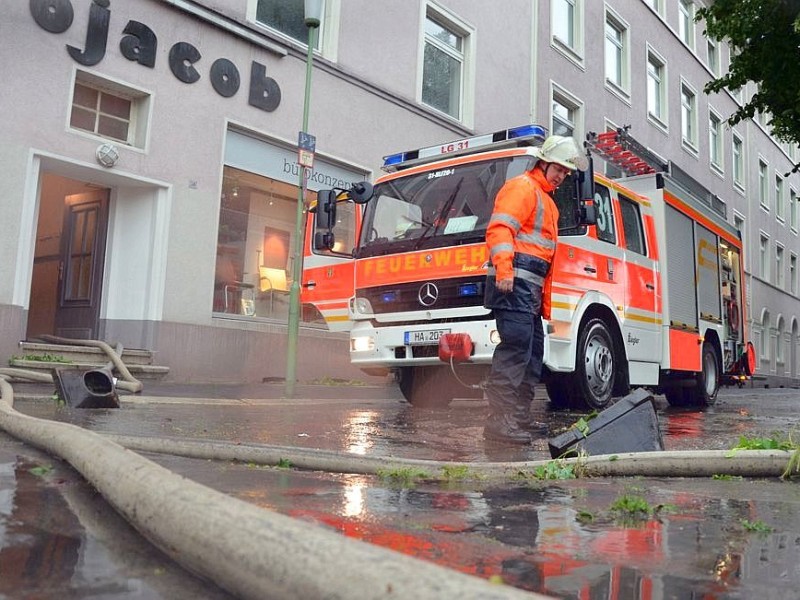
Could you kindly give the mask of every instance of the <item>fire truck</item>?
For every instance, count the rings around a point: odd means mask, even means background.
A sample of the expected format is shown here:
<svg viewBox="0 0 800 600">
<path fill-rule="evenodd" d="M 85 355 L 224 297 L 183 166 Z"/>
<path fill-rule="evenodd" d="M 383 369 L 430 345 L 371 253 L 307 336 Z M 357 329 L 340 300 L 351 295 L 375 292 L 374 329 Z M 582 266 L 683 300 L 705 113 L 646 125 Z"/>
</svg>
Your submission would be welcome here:
<svg viewBox="0 0 800 600">
<path fill-rule="evenodd" d="M 724 203 L 679 168 L 638 144 L 624 127 L 612 132 L 587 135 L 586 152 L 617 166 L 624 176 L 612 180 L 590 170 L 576 173 L 553 195 L 560 210 L 558 243 L 554 263 L 551 320 L 545 323 L 544 383 L 554 407 L 599 410 L 634 387 L 646 387 L 665 395 L 671 405 L 703 407 L 714 403 L 719 387 L 753 374 L 755 356 L 745 332 L 743 250 L 739 233 L 727 222 Z M 414 405 L 445 405 L 457 397 L 479 397 L 499 338 L 491 311 L 482 306 L 489 257 L 484 237 L 498 189 L 509 179 L 531 169 L 537 160 L 531 150 L 542 143 L 547 131 L 539 125 L 528 125 L 385 156 L 384 174 L 373 184 L 321 191 L 308 226 L 303 288 L 305 301 L 316 305 L 332 328 L 350 327 L 350 361 L 369 374 L 393 372 L 406 399 Z M 352 254 L 331 252 L 349 234 L 353 244 Z M 346 229 L 342 230 L 341 203 L 351 203 Z"/>
</svg>

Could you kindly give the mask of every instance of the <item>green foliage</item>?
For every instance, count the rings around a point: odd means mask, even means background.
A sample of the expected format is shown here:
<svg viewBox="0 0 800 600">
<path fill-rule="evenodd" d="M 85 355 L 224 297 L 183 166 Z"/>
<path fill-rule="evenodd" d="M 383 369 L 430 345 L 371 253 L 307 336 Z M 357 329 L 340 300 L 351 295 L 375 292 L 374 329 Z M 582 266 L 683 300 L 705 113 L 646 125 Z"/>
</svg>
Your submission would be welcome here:
<svg viewBox="0 0 800 600">
<path fill-rule="evenodd" d="M 736 450 L 783 450 L 787 451 L 799 448 L 790 437 L 783 439 L 779 437 L 761 438 L 750 437 L 744 436 L 740 436 L 737 443 L 727 455 L 732 456 Z"/>
<path fill-rule="evenodd" d="M 441 468 L 442 474 L 442 478 L 448 481 L 460 481 L 468 479 L 479 479 L 478 474 L 471 472 L 468 466 L 464 465 L 457 465 L 455 466 L 444 466 Z"/>
<path fill-rule="evenodd" d="M 421 479 L 430 479 L 430 474 L 423 470 L 410 467 L 401 467 L 403 468 L 385 469 L 378 469 L 377 474 L 381 479 L 406 487 L 413 487 L 416 482 Z"/>
<path fill-rule="evenodd" d="M 38 477 L 45 477 L 53 471 L 53 466 L 48 464 L 49 465 L 39 465 L 28 470 L 28 472 Z"/>
<path fill-rule="evenodd" d="M 647 501 L 643 497 L 636 495 L 630 495 L 626 494 L 619 497 L 612 503 L 611 512 L 624 517 L 643 518 L 649 517 L 653 513 L 653 509 Z"/>
<path fill-rule="evenodd" d="M 588 511 L 584 510 L 579 510 L 576 515 L 576 520 L 583 524 L 594 522 L 594 514 Z"/>
<path fill-rule="evenodd" d="M 9 359 L 9 365 L 12 365 L 14 361 L 43 362 L 65 364 L 71 364 L 73 361 L 58 355 L 54 355 L 46 353 L 41 355 L 33 354 L 28 354 L 20 356 L 14 355 Z"/>
<path fill-rule="evenodd" d="M 731 49 L 731 60 L 728 72 L 705 85 L 705 92 L 711 94 L 725 89 L 735 92 L 750 82 L 758 83 L 758 92 L 729 118 L 731 126 L 758 113 L 769 113 L 768 123 L 776 137 L 788 142 L 800 143 L 800 98 L 797 93 L 797 82 L 800 78 L 800 2 L 784 0 L 716 0 L 707 7 L 697 9 L 697 21 L 705 20 L 705 34 L 709 37 L 727 42 Z"/>
<path fill-rule="evenodd" d="M 285 458 L 280 458 L 278 461 L 276 466 L 279 468 L 285 469 L 289 469 L 293 466 L 292 465 L 290 460 Z"/>
<path fill-rule="evenodd" d="M 747 519 L 741 519 L 740 524 L 748 531 L 756 532 L 761 533 L 770 533 L 775 530 L 760 520 L 750 521 Z"/>
<path fill-rule="evenodd" d="M 736 476 L 728 474 L 715 474 L 711 476 L 713 480 L 736 481 L 744 480 L 742 476 Z"/>
<path fill-rule="evenodd" d="M 537 466 L 533 471 L 533 475 L 536 479 L 543 480 L 560 480 L 573 479 L 577 477 L 575 464 L 569 464 L 562 460 L 556 459 L 548 462 L 544 465 Z"/>
</svg>

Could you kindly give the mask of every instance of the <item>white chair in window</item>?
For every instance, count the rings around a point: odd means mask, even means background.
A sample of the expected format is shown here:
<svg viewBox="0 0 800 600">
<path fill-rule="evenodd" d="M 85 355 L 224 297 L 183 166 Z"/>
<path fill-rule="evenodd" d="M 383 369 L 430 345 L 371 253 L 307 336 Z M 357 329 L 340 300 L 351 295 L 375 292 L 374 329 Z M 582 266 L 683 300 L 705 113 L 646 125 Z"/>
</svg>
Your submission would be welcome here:
<svg viewBox="0 0 800 600">
<path fill-rule="evenodd" d="M 276 291 L 281 292 L 289 292 L 286 270 L 284 269 L 265 267 L 259 267 L 260 277 L 260 292 L 269 292 L 270 296 L 270 314 L 272 314 L 274 307 L 274 294 Z"/>
</svg>

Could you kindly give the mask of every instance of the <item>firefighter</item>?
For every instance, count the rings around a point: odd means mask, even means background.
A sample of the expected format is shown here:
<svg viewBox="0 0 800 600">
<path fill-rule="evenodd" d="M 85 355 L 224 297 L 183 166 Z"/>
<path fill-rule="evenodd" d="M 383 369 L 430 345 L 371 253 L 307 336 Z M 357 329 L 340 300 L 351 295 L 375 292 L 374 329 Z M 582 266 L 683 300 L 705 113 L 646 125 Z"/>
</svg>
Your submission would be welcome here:
<svg viewBox="0 0 800 600">
<path fill-rule="evenodd" d="M 484 439 L 513 443 L 526 444 L 532 441 L 532 433 L 544 433 L 547 426 L 530 421 L 530 410 L 536 384 L 541 378 L 544 347 L 543 318 L 550 319 L 551 264 L 555 255 L 559 212 L 550 194 L 575 170 L 587 168 L 587 161 L 572 138 L 553 135 L 547 138 L 541 147 L 533 151 L 538 160 L 530 170 L 507 181 L 497 194 L 486 237 L 490 258 L 484 302 L 485 307 L 493 310 L 501 341 L 494 351 L 491 369 L 485 390 L 491 412 L 484 428 Z"/>
</svg>

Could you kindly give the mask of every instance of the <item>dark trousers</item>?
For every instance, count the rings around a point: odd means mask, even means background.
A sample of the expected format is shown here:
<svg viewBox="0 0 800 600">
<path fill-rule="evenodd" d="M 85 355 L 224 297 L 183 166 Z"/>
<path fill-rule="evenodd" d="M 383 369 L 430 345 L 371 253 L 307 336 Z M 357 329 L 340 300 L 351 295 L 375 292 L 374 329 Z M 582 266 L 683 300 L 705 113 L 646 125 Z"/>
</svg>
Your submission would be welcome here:
<svg viewBox="0 0 800 600">
<path fill-rule="evenodd" d="M 501 341 L 494 351 L 491 369 L 486 388 L 486 395 L 493 415 L 526 415 L 530 409 L 530 404 L 534 396 L 534 386 L 540 381 L 543 365 L 544 335 L 541 317 L 531 312 L 512 311 L 495 309 L 494 314 Z"/>
</svg>

